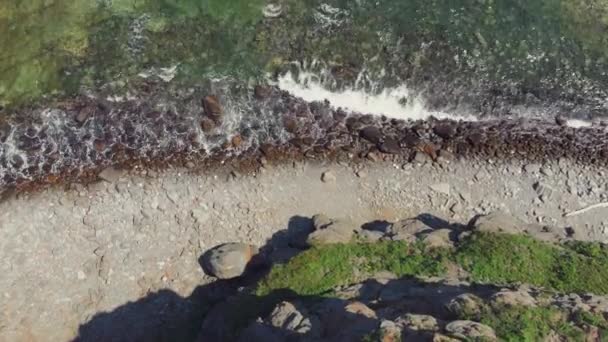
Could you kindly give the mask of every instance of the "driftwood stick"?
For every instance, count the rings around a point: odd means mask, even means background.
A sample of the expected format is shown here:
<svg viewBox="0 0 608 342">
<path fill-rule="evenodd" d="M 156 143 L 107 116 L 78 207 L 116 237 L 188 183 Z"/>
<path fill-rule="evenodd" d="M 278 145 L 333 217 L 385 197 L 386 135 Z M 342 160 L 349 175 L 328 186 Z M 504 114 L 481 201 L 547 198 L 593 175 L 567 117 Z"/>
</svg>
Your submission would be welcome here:
<svg viewBox="0 0 608 342">
<path fill-rule="evenodd" d="M 599 208 L 608 207 L 608 202 L 603 202 L 605 203 L 600 203 L 592 205 L 589 206 L 582 209 L 571 212 L 564 215 L 565 217 L 569 217 L 581 214 L 587 212 L 587 211 Z"/>
</svg>

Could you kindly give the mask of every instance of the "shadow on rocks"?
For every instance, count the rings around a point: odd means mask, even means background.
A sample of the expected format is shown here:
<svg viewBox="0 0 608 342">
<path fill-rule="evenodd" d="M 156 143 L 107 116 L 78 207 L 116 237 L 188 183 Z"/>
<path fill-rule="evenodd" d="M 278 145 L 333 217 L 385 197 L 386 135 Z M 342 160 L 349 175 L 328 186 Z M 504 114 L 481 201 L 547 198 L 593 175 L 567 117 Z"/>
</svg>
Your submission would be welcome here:
<svg viewBox="0 0 608 342">
<path fill-rule="evenodd" d="M 239 289 L 254 286 L 258 280 L 266 274 L 272 264 L 276 262 L 285 262 L 306 248 L 305 242 L 308 235 L 314 229 L 310 218 L 299 216 L 293 216 L 289 221 L 287 229 L 275 233 L 260 250 L 263 262 L 256 258 L 256 262 L 249 266 L 243 276 L 233 279 L 216 281 L 196 288 L 189 297 L 183 297 L 168 289 L 164 289 L 151 293 L 136 301 L 125 304 L 109 312 L 101 312 L 96 314 L 86 323 L 79 327 L 78 336 L 72 341 L 77 342 L 102 341 L 124 342 L 143 341 L 195 341 L 201 328 L 201 323 L 206 315 L 214 306 L 227 298 L 238 294 Z M 197 261 L 204 268 L 203 255 Z"/>
</svg>

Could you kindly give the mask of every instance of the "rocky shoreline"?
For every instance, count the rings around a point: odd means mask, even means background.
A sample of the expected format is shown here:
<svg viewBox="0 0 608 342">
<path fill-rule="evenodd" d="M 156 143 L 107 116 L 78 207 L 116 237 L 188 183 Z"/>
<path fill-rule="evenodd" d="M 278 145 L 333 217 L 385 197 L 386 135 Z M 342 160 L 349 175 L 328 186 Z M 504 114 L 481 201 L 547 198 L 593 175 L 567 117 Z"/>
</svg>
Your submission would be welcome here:
<svg viewBox="0 0 608 342">
<path fill-rule="evenodd" d="M 100 172 L 109 166 L 122 168 L 184 166 L 206 169 L 229 164 L 236 168 L 257 167 L 266 161 L 314 159 L 382 160 L 405 164 L 413 160 L 462 158 L 466 159 L 544 161 L 565 158 L 583 165 L 608 165 L 608 131 L 603 121 L 591 127 L 578 128 L 568 127 L 565 119 L 546 120 L 518 118 L 469 122 L 437 119 L 406 121 L 368 114 L 350 113 L 321 102 L 308 103 L 275 87 L 258 85 L 253 89 L 226 90 L 228 85 L 210 87 L 211 94 L 200 90 L 181 91 L 170 97 L 156 84 L 141 83 L 148 92 L 147 97 L 111 102 L 98 97 L 66 99 L 51 107 L 25 110 L 0 123 L 0 188 L 22 190 L 42 188 L 48 185 L 95 180 Z"/>
</svg>

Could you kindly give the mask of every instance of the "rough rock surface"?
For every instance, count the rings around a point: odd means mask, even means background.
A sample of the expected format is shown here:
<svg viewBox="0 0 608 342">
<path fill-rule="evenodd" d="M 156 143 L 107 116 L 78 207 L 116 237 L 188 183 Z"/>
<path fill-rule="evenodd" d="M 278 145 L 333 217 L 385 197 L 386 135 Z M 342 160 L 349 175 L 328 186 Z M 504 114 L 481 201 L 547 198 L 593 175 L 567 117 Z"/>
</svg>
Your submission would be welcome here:
<svg viewBox="0 0 608 342">
<path fill-rule="evenodd" d="M 258 251 L 256 247 L 248 244 L 240 243 L 227 243 L 213 248 L 203 255 L 203 269 L 210 275 L 222 279 L 229 279 L 241 276 L 245 271 L 252 258 L 256 255 Z"/>
</svg>

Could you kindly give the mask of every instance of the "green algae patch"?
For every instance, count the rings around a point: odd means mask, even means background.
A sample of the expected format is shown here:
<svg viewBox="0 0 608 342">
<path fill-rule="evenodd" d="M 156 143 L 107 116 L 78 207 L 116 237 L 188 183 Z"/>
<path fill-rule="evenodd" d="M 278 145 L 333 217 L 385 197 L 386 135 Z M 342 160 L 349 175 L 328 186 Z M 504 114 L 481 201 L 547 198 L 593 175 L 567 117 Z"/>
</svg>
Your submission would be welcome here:
<svg viewBox="0 0 608 342">
<path fill-rule="evenodd" d="M 525 283 L 563 292 L 608 294 L 608 258 L 606 248 L 599 244 L 578 242 L 560 246 L 539 241 L 527 236 L 476 232 L 454 250 L 440 249 L 427 249 L 420 242 L 412 245 L 403 242 L 387 241 L 372 244 L 354 243 L 316 246 L 298 255 L 285 264 L 275 265 L 266 277 L 261 280 L 255 293 L 261 297 L 276 290 L 288 290 L 300 295 L 328 295 L 334 287 L 355 283 L 368 278 L 381 271 L 393 272 L 397 277 L 410 276 L 444 276 L 449 264 L 457 264 L 469 273 L 470 280 L 477 283 L 504 284 Z"/>
<path fill-rule="evenodd" d="M 505 284 L 514 283 L 526 283 L 566 292 L 570 292 L 604 294 L 608 293 L 608 260 L 605 249 L 601 253 L 597 251 L 599 244 L 579 242 L 573 245 L 558 246 L 538 241 L 529 236 L 481 233 L 475 233 L 459 247 L 454 260 L 470 273 L 471 279 L 476 282 Z"/>
<path fill-rule="evenodd" d="M 447 257 L 447 251 L 439 250 L 427 251 L 422 244 L 409 245 L 403 242 L 380 242 L 367 244 L 360 243 L 327 245 L 312 248 L 295 257 L 286 264 L 274 266 L 270 273 L 262 280 L 258 286 L 256 294 L 260 296 L 266 295 L 277 289 L 287 289 L 299 295 L 321 295 L 326 294 L 337 286 L 351 284 L 365 279 L 380 271 L 389 271 L 400 277 L 420 275 L 433 276 L 445 273 Z"/>
<path fill-rule="evenodd" d="M 496 307 L 484 306 L 479 314 L 472 316 L 463 316 L 458 318 L 463 319 L 474 320 L 489 326 L 494 329 L 498 338 L 502 341 L 538 341 L 543 340 L 555 332 L 571 341 L 585 341 L 586 334 L 583 326 L 592 325 L 599 329 L 600 336 L 606 337 L 606 327 L 608 323 L 602 315 L 578 312 L 572 317 L 567 313 L 554 307 L 500 306 Z"/>
</svg>

